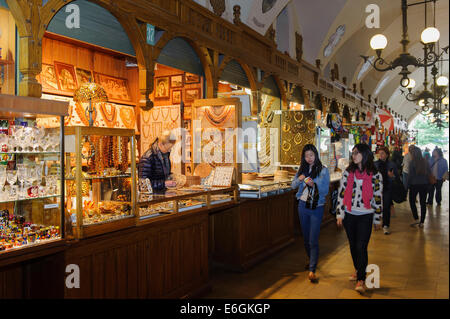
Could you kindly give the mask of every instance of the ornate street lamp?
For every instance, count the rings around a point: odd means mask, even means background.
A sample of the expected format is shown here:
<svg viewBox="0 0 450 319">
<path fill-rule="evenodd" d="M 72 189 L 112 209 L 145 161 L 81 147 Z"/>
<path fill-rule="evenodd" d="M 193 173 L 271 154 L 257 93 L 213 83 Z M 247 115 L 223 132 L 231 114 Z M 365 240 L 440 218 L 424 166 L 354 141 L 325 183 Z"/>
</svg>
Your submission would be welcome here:
<svg viewBox="0 0 450 319">
<path fill-rule="evenodd" d="M 368 56 L 361 55 L 365 63 L 368 62 L 378 71 L 383 72 L 395 69 L 400 66 L 401 68 L 399 75 L 402 75 L 400 85 L 405 88 L 410 84 L 409 74 L 412 74 L 407 67 L 428 67 L 434 65 L 439 59 L 443 52 L 447 52 L 448 46 L 444 48 L 441 54 L 436 54 L 433 49 L 435 44 L 439 39 L 440 35 L 439 30 L 434 27 L 429 27 L 424 30 L 421 35 L 421 42 L 424 46 L 424 59 L 417 58 L 413 56 L 406 50 L 409 43 L 407 29 L 408 31 L 407 20 L 407 7 L 425 3 L 425 13 L 426 11 L 426 5 L 429 1 L 434 3 L 438 0 L 427 0 L 423 2 L 408 5 L 406 0 L 401 0 L 401 6 L 403 22 L 403 30 L 401 43 L 403 48 L 402 53 L 394 61 L 390 62 L 385 61 L 381 56 L 382 52 L 387 45 L 387 39 L 384 35 L 380 34 L 375 35 L 371 38 L 370 43 L 371 48 L 376 51 L 377 58 L 373 61 L 370 60 Z"/>
</svg>

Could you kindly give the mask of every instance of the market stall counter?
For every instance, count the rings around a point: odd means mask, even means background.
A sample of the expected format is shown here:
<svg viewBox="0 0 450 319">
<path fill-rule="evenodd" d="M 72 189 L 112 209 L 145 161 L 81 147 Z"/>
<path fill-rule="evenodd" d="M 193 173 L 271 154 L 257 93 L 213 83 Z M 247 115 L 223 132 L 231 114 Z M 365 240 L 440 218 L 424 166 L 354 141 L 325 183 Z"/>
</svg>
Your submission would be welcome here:
<svg viewBox="0 0 450 319">
<path fill-rule="evenodd" d="M 241 200 L 238 205 L 210 213 L 210 221 L 211 245 L 210 252 L 213 265 L 236 271 L 244 271 L 257 264 L 264 259 L 271 256 L 281 249 L 294 242 L 295 238 L 294 233 L 295 193 L 290 187 L 290 182 L 258 182 L 250 184 L 239 184 Z"/>
<path fill-rule="evenodd" d="M 208 254 L 208 227 L 210 211 L 237 205 L 237 191 L 235 187 L 219 187 L 192 186 L 175 189 L 170 189 L 163 194 L 137 193 L 136 226 L 84 239 L 74 243 L 66 252 L 66 264 L 77 264 L 80 268 L 80 289 L 65 289 L 65 298 L 185 298 L 198 296 L 210 289 Z"/>
</svg>

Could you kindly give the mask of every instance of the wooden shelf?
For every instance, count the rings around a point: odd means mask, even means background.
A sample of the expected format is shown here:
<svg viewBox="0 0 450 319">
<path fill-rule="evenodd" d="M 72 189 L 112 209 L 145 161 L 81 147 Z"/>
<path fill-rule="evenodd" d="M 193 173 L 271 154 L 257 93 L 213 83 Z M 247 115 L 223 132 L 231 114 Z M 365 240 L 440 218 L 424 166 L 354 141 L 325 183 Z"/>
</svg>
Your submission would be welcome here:
<svg viewBox="0 0 450 319">
<path fill-rule="evenodd" d="M 0 65 L 3 65 L 14 64 L 14 61 L 10 60 L 0 59 Z"/>
</svg>

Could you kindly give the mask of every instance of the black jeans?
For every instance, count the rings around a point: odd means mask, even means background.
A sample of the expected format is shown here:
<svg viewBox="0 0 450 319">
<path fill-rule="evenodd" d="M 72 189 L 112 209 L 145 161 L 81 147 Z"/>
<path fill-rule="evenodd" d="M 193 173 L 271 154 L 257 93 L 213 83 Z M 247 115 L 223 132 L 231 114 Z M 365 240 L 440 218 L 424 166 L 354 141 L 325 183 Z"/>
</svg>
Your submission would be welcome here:
<svg viewBox="0 0 450 319">
<path fill-rule="evenodd" d="M 426 213 L 426 197 L 429 189 L 429 185 L 425 184 L 420 184 L 422 185 L 410 185 L 410 187 L 409 200 L 412 213 L 415 220 L 419 219 L 415 201 L 416 201 L 417 194 L 419 194 L 420 205 L 421 211 L 420 223 L 423 223 L 425 219 Z"/>
<path fill-rule="evenodd" d="M 383 226 L 385 226 L 389 227 L 390 225 L 390 220 L 391 212 L 390 208 L 392 203 L 392 190 L 388 190 L 387 192 L 383 192 Z"/>
<path fill-rule="evenodd" d="M 351 254 L 354 266 L 357 271 L 357 281 L 361 280 L 365 281 L 366 277 L 366 270 L 368 263 L 368 254 L 367 250 L 372 230 L 373 220 L 373 213 L 359 216 L 353 215 L 346 213 L 343 222 L 344 227 L 346 231 L 350 246 Z"/>
<path fill-rule="evenodd" d="M 442 199 L 442 186 L 444 181 L 442 178 L 441 180 L 437 180 L 436 184 L 430 186 L 427 203 L 431 205 L 433 204 L 433 199 L 435 191 L 436 191 L 436 200 L 437 204 L 440 204 Z"/>
</svg>

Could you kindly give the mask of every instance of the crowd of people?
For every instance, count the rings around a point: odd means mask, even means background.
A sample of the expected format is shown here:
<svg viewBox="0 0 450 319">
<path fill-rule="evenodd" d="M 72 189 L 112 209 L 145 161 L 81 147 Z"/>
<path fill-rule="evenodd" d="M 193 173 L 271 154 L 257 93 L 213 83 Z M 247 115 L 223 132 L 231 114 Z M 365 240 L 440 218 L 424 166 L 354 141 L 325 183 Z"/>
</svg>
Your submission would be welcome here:
<svg viewBox="0 0 450 319">
<path fill-rule="evenodd" d="M 405 202 L 409 191 L 409 203 L 414 221 L 410 226 L 414 227 L 423 228 L 427 210 L 427 205 L 433 205 L 434 199 L 437 206 L 441 205 L 442 197 L 442 185 L 448 178 L 448 162 L 443 156 L 443 151 L 436 147 L 431 154 L 427 148 L 423 153 L 420 148 L 414 145 L 409 146 L 407 154 L 403 157 L 399 150 L 394 150 L 391 156 L 389 148 L 383 146 L 379 147 L 375 153 L 378 157 L 377 162 L 369 146 L 365 144 L 358 144 L 353 147 L 350 164 L 343 173 L 338 191 L 336 210 L 337 226 L 345 228 L 355 271 L 349 279 L 356 282 L 355 290 L 361 293 L 365 293 L 366 268 L 368 264 L 368 246 L 371 235 L 372 229 L 378 230 L 382 228 L 385 235 L 390 235 L 390 220 L 391 214 L 394 210 L 394 203 Z M 314 145 L 308 144 L 303 148 L 300 166 L 291 185 L 293 189 L 298 189 L 296 196 L 299 202 L 298 210 L 305 248 L 309 260 L 304 268 L 309 270 L 308 278 L 313 283 L 318 283 L 316 272 L 319 255 L 319 237 L 321 222 L 324 211 L 325 200 L 329 189 L 330 175 L 327 167 L 323 166 L 319 158 L 317 150 Z M 416 203 L 418 194 L 421 214 L 419 219 Z"/>
</svg>

